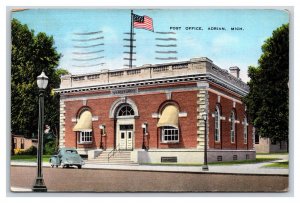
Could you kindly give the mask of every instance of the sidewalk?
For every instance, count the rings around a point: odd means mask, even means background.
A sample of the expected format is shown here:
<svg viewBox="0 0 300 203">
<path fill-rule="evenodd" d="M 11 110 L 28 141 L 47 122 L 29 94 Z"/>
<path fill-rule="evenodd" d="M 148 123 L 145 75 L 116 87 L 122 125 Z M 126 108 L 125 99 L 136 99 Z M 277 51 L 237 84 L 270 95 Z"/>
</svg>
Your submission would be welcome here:
<svg viewBox="0 0 300 203">
<path fill-rule="evenodd" d="M 85 165 L 81 168 L 86 169 L 102 169 L 109 170 L 107 169 L 118 170 L 125 170 L 148 171 L 154 171 L 177 172 L 186 172 L 217 173 L 240 174 L 260 174 L 283 175 L 289 175 L 289 169 L 279 168 L 267 168 L 263 166 L 271 162 L 248 164 L 222 165 L 209 165 L 209 171 L 202 171 L 202 166 L 173 166 L 151 165 L 144 165 L 132 164 L 128 165 L 122 164 L 106 164 L 88 163 L 88 160 Z M 32 162 L 26 162 L 12 161 L 10 166 L 36 166 L 36 163 Z M 45 167 L 51 167 L 49 163 L 44 162 L 43 165 Z M 284 160 L 279 160 L 282 161 Z"/>
</svg>

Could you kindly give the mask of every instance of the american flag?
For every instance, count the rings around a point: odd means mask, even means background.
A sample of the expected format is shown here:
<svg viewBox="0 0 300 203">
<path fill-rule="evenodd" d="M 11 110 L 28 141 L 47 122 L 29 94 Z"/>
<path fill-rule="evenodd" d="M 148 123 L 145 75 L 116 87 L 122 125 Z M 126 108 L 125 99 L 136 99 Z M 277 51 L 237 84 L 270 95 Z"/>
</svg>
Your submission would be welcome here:
<svg viewBox="0 0 300 203">
<path fill-rule="evenodd" d="M 152 31 L 153 31 L 153 22 L 152 18 L 151 18 L 147 16 L 138 16 L 140 15 L 133 14 L 133 24 L 134 28 L 138 28 L 145 29 Z"/>
</svg>

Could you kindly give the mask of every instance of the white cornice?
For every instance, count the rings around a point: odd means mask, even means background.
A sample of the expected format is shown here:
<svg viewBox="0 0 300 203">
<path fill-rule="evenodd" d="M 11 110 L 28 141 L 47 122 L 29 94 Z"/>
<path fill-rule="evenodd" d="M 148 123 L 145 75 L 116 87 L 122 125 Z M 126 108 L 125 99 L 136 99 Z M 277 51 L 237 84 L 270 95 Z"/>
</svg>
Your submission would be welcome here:
<svg viewBox="0 0 300 203">
<path fill-rule="evenodd" d="M 210 81 L 220 85 L 232 91 L 241 95 L 242 96 L 246 95 L 248 93 L 247 89 L 244 89 L 233 84 L 230 84 L 229 82 L 217 77 L 211 73 L 207 73 L 205 74 L 197 74 L 193 75 L 181 76 L 162 78 L 142 80 L 133 81 L 120 83 L 105 84 L 101 85 L 97 85 L 81 87 L 77 87 L 57 89 L 55 91 L 58 93 L 63 94 L 83 92 L 90 91 L 109 90 L 125 88 L 133 88 L 150 86 L 155 85 L 171 84 L 175 84 L 179 82 L 187 82 L 206 81 Z M 246 84 L 245 85 L 247 88 Z"/>
</svg>

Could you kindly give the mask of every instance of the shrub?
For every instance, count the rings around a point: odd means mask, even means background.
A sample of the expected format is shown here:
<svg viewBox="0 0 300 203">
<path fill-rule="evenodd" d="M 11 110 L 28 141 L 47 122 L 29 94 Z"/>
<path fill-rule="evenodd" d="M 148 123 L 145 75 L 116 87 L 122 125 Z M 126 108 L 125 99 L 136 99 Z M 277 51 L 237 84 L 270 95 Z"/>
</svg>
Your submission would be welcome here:
<svg viewBox="0 0 300 203">
<path fill-rule="evenodd" d="M 26 150 L 22 152 L 22 155 L 37 155 L 37 148 L 34 146 L 32 146 Z"/>
<path fill-rule="evenodd" d="M 17 155 L 22 155 L 20 154 L 24 153 L 25 150 L 23 149 L 17 148 L 15 149 L 14 150 L 14 154 Z"/>
<path fill-rule="evenodd" d="M 44 154 L 47 155 L 51 155 L 55 152 L 56 148 L 55 142 L 56 141 L 53 140 L 49 141 L 49 142 L 45 144 L 44 150 Z"/>
</svg>

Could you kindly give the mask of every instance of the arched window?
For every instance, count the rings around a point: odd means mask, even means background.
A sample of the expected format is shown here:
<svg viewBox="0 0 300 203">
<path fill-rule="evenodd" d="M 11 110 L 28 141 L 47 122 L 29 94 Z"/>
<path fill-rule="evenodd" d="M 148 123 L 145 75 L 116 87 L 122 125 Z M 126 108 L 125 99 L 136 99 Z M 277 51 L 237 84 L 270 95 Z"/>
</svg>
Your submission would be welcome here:
<svg viewBox="0 0 300 203">
<path fill-rule="evenodd" d="M 215 117 L 215 140 L 216 142 L 220 142 L 220 111 L 218 105 L 215 110 L 215 115 L 214 113 Z"/>
<path fill-rule="evenodd" d="M 230 137 L 231 143 L 235 143 L 235 115 L 234 111 L 232 111 L 230 117 Z"/>
<path fill-rule="evenodd" d="M 73 131 L 78 132 L 79 136 L 77 141 L 81 144 L 88 144 L 92 143 L 92 136 L 93 138 L 92 131 L 92 116 L 91 112 L 87 109 L 83 109 L 80 113 L 79 115 L 79 119 L 76 125 L 74 126 Z"/>
<path fill-rule="evenodd" d="M 244 140 L 244 144 L 247 144 L 248 136 L 248 126 L 247 119 L 245 116 L 243 124 L 244 128 L 243 130 Z"/>
<path fill-rule="evenodd" d="M 135 114 L 134 115 L 134 110 L 132 108 L 129 104 L 126 104 L 122 106 L 121 107 L 119 110 L 117 115 L 120 117 L 123 116 L 134 116 Z"/>
<path fill-rule="evenodd" d="M 173 105 L 167 105 L 163 110 L 161 114 L 160 118 L 158 122 L 157 127 L 160 127 L 161 131 L 161 141 L 164 143 L 178 143 L 179 141 L 179 130 L 178 121 L 179 111 L 177 107 Z"/>
</svg>

